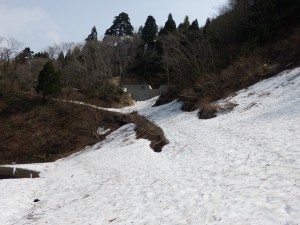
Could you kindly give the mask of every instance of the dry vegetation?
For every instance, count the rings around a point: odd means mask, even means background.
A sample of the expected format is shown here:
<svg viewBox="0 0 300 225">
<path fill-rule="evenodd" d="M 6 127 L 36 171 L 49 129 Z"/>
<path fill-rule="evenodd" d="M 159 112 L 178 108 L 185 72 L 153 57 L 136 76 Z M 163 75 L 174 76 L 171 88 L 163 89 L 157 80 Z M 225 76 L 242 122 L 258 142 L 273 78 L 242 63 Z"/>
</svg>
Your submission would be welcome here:
<svg viewBox="0 0 300 225">
<path fill-rule="evenodd" d="M 192 87 L 181 90 L 178 95 L 174 90 L 174 94 L 162 95 L 159 99 L 156 105 L 169 102 L 174 99 L 177 98 L 184 103 L 182 107 L 183 110 L 190 111 L 198 109 L 206 111 L 210 116 L 208 117 L 213 117 L 212 115 L 219 110 L 213 103 L 215 101 L 226 97 L 241 89 L 245 88 L 259 81 L 275 75 L 286 69 L 289 69 L 300 65 L 300 27 L 289 38 L 268 44 L 247 55 L 241 56 L 226 68 L 217 73 L 213 73 L 200 76 Z"/>
<path fill-rule="evenodd" d="M 0 97 L 0 164 L 12 163 L 13 162 L 20 163 L 43 162 L 52 161 L 69 155 L 84 148 L 85 146 L 92 145 L 104 139 L 106 135 L 101 135 L 97 134 L 97 127 L 109 128 L 111 132 L 128 123 L 136 123 L 137 138 L 145 138 L 151 141 L 151 147 L 158 153 L 167 142 L 161 129 L 146 119 L 135 113 L 127 115 L 99 110 L 86 106 L 71 104 L 50 100 L 44 105 L 41 98 L 18 93 L 8 94 L 1 92 Z"/>
<path fill-rule="evenodd" d="M 105 98 L 93 95 L 88 95 L 77 89 L 71 88 L 64 88 L 60 94 L 56 96 L 56 98 L 61 99 L 67 100 L 78 101 L 88 103 L 94 105 L 96 105 L 107 108 L 121 108 L 127 106 L 129 106 L 133 104 L 133 100 L 132 99 L 128 94 L 129 93 L 122 93 L 118 95 L 114 95 L 108 96 Z"/>
</svg>

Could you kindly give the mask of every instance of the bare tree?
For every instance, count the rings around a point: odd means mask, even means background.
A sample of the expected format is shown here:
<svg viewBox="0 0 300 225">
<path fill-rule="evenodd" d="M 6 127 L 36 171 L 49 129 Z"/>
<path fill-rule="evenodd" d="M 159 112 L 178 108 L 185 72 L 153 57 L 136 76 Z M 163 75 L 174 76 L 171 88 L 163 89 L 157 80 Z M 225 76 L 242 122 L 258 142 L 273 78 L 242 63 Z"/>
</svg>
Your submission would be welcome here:
<svg viewBox="0 0 300 225">
<path fill-rule="evenodd" d="M 162 60 L 165 68 L 167 79 L 173 83 L 183 86 L 190 84 L 196 80 L 200 76 L 214 69 L 215 61 L 215 52 L 211 42 L 206 39 L 200 35 L 196 38 L 190 38 L 183 34 L 179 33 L 177 34 L 171 34 L 161 37 L 159 41 L 162 45 L 163 51 Z"/>
<path fill-rule="evenodd" d="M 108 36 L 103 40 L 104 44 L 111 48 L 111 57 L 112 63 L 117 72 L 117 76 L 123 77 L 125 72 L 129 67 L 133 65 L 135 58 L 137 52 L 139 47 L 142 43 L 141 39 L 138 34 L 133 34 L 135 35 L 127 36 Z"/>
<path fill-rule="evenodd" d="M 4 37 L 0 38 L 0 60 L 5 60 L 3 61 L 9 62 L 14 59 L 14 58 L 20 50 L 22 46 L 22 43 L 13 38 L 2 38 Z"/>
<path fill-rule="evenodd" d="M 73 42 L 63 42 L 59 44 L 55 44 L 52 46 L 48 46 L 46 50 L 45 51 L 49 54 L 49 58 L 52 59 L 57 59 L 60 53 L 67 54 L 67 53 L 69 50 L 73 50 L 75 47 L 79 45 Z"/>
<path fill-rule="evenodd" d="M 13 59 L 15 58 L 15 57 L 19 52 L 22 46 L 20 42 L 13 38 L 1 38 L 0 54 L 1 70 L 1 77 L 3 76 L 4 81 L 5 81 L 9 80 L 11 89 L 14 87 L 16 76 L 17 65 L 17 61 Z"/>
</svg>

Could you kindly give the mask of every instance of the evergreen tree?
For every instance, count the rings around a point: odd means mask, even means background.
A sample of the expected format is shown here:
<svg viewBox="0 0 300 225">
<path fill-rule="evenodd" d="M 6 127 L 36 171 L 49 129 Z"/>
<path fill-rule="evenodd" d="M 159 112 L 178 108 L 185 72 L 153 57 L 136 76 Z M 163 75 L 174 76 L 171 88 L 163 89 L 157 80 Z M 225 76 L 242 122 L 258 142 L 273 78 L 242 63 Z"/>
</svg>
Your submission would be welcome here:
<svg viewBox="0 0 300 225">
<path fill-rule="evenodd" d="M 195 19 L 192 23 L 190 27 L 190 30 L 193 31 L 198 31 L 199 29 L 199 27 L 197 19 Z"/>
<path fill-rule="evenodd" d="M 155 17 L 149 16 L 148 15 L 147 21 L 146 19 L 145 25 L 142 30 L 142 38 L 148 46 L 149 48 L 153 48 L 154 47 L 155 39 L 157 35 L 158 31 L 158 27 L 154 18 Z"/>
<path fill-rule="evenodd" d="M 58 56 L 57 61 L 61 67 L 62 69 L 65 65 L 65 57 L 63 52 L 61 51 Z"/>
<path fill-rule="evenodd" d="M 87 41 L 97 41 L 98 40 L 97 35 L 97 31 L 95 26 L 94 26 L 91 31 L 91 34 L 87 35 L 89 36 L 84 40 Z"/>
<path fill-rule="evenodd" d="M 171 12 L 168 16 L 168 20 L 167 20 L 163 29 L 161 30 L 159 34 L 165 35 L 166 34 L 171 33 L 176 31 L 176 24 L 172 17 L 172 16 Z"/>
<path fill-rule="evenodd" d="M 184 22 L 182 23 L 178 26 L 178 30 L 182 32 L 186 32 L 190 29 L 190 25 L 189 18 L 187 15 L 184 19 Z"/>
<path fill-rule="evenodd" d="M 211 21 L 208 17 L 205 24 L 205 25 L 203 29 L 203 32 L 204 36 L 207 36 L 209 32 L 208 31 Z"/>
<path fill-rule="evenodd" d="M 65 57 L 64 58 L 64 53 L 61 51 L 58 56 L 57 60 L 60 61 L 64 61 Z"/>
<path fill-rule="evenodd" d="M 108 36 L 119 36 L 132 35 L 133 31 L 133 26 L 131 25 L 129 15 L 123 12 L 116 16 L 113 22 L 113 24 L 110 28 L 106 30 L 105 35 Z"/>
<path fill-rule="evenodd" d="M 49 53 L 47 52 L 37 52 L 39 53 L 35 53 L 33 56 L 33 58 L 44 58 L 49 59 Z"/>
<path fill-rule="evenodd" d="M 140 26 L 138 30 L 138 35 L 142 35 L 143 26 Z"/>
<path fill-rule="evenodd" d="M 38 92 L 42 91 L 43 93 L 43 101 L 45 102 L 47 93 L 48 94 L 53 94 L 57 93 L 60 89 L 60 73 L 57 71 L 55 69 L 52 61 L 48 61 L 40 72 L 38 78 L 38 84 L 36 88 L 37 93 Z"/>
</svg>

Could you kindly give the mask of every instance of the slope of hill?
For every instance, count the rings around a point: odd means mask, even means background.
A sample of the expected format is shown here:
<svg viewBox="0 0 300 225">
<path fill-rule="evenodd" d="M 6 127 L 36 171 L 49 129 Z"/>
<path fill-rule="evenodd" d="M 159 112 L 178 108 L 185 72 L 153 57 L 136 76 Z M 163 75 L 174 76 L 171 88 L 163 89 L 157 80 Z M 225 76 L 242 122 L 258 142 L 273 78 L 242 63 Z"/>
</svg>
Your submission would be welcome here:
<svg viewBox="0 0 300 225">
<path fill-rule="evenodd" d="M 208 120 L 198 120 L 196 112 L 182 112 L 180 103 L 174 102 L 158 107 L 151 107 L 155 99 L 138 103 L 132 107 L 115 111 L 127 112 L 137 111 L 161 127 L 170 143 L 158 154 L 149 149 L 149 142 L 142 139 L 137 140 L 133 125 L 126 125 L 109 135 L 105 140 L 74 155 L 52 163 L 17 166 L 41 171 L 41 179 L 0 180 L 0 225 L 15 224 L 65 224 L 121 224 L 162 224 L 166 225 L 175 224 L 253 224 L 260 225 L 299 224 L 300 218 L 300 68 L 296 68 L 254 85 L 228 98 L 217 103 L 221 106 L 231 102 L 237 105 L 232 111 L 220 113 L 218 117 Z"/>
</svg>

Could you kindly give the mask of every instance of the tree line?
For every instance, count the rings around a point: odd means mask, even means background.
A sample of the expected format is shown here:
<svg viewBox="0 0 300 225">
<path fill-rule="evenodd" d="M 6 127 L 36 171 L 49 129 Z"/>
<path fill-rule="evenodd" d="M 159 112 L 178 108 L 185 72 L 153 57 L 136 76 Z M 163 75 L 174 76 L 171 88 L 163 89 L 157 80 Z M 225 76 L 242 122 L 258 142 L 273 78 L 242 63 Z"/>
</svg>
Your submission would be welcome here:
<svg viewBox="0 0 300 225">
<path fill-rule="evenodd" d="M 20 51 L 20 43 L 13 39 L 0 39 L 1 42 L 6 42 L 5 47 L 0 47 L 0 85 L 12 88 L 17 87 L 27 91 L 37 90 L 41 91 L 46 90 L 41 83 L 45 74 L 56 74 L 51 82 L 59 83 L 54 87 L 77 88 L 90 95 L 106 98 L 112 95 L 122 94 L 122 91 L 114 81 L 116 77 L 123 78 L 129 75 L 133 75 L 148 80 L 152 85 L 171 84 L 181 87 L 189 86 L 199 78 L 227 67 L 232 61 L 241 55 L 249 54 L 254 49 L 268 42 L 289 34 L 299 23 L 300 0 L 228 0 L 227 4 L 220 9 L 219 15 L 213 18 L 207 18 L 205 25 L 200 28 L 197 20 L 190 22 L 189 17 L 185 17 L 182 23 L 177 25 L 170 13 L 163 27 L 159 29 L 154 17 L 149 15 L 144 24 L 135 33 L 128 14 L 122 12 L 114 18 L 112 26 L 106 30 L 104 38 L 99 41 L 96 27 L 93 27 L 82 44 L 66 43 L 49 47 L 46 51 L 35 53 L 28 47 Z M 52 93 L 60 89 L 51 87 L 47 92 Z"/>
</svg>

